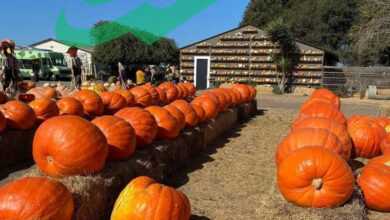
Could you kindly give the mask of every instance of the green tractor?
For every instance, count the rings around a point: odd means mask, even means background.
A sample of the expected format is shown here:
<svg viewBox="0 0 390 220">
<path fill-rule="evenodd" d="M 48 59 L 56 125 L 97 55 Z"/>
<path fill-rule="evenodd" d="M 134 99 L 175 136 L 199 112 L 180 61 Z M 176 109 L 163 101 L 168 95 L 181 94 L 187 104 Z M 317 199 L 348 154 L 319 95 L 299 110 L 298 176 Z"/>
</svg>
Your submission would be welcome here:
<svg viewBox="0 0 390 220">
<path fill-rule="evenodd" d="M 31 79 L 34 75 L 34 69 L 38 74 L 39 80 L 51 80 L 55 81 L 60 80 L 71 80 L 71 71 L 66 62 L 65 57 L 62 53 L 58 53 L 47 50 L 25 48 L 15 50 L 15 56 L 19 62 L 20 74 L 21 78 L 26 79 Z"/>
</svg>

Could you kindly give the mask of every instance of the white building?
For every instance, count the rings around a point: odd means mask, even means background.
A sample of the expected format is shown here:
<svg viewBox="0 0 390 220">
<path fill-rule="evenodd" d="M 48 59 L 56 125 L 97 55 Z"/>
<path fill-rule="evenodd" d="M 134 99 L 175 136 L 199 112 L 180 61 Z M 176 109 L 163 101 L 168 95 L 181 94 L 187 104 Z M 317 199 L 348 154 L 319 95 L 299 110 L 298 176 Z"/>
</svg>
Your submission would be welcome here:
<svg viewBox="0 0 390 220">
<path fill-rule="evenodd" d="M 29 45 L 34 48 L 41 49 L 50 50 L 56 52 L 63 53 L 68 60 L 69 60 L 69 55 L 66 53 L 68 49 L 68 48 L 73 45 L 68 45 L 60 41 L 55 39 L 50 38 L 39 42 Z M 96 77 L 96 69 L 92 59 L 93 48 L 79 48 L 78 53 L 78 55 L 81 60 L 83 64 L 83 77 L 85 81 L 86 76 L 95 75 Z"/>
</svg>

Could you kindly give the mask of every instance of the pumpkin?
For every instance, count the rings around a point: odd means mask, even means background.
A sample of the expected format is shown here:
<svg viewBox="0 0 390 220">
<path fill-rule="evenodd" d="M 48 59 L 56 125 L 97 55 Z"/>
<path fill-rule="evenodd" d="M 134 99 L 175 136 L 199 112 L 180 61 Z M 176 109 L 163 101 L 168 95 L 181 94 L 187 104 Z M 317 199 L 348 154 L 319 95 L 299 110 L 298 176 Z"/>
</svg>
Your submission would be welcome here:
<svg viewBox="0 0 390 220">
<path fill-rule="evenodd" d="M 64 97 L 56 102 L 57 106 L 59 110 L 59 115 L 72 115 L 83 116 L 84 114 L 83 106 L 80 101 L 72 97 Z"/>
<path fill-rule="evenodd" d="M 251 96 L 251 91 L 246 85 L 242 84 L 234 84 L 231 88 L 234 90 L 238 91 L 241 95 L 241 101 L 243 102 L 247 102 L 251 101 L 252 97 Z"/>
<path fill-rule="evenodd" d="M 111 220 L 138 219 L 151 219 L 189 220 L 191 215 L 191 209 L 189 200 L 183 193 L 172 188 L 158 183 L 148 177 L 142 176 L 134 179 L 122 190 L 115 203 L 111 216 Z"/>
<path fill-rule="evenodd" d="M 196 92 L 196 88 L 193 83 L 183 83 L 183 85 L 186 89 L 188 91 L 188 95 L 191 96 L 195 96 Z"/>
<path fill-rule="evenodd" d="M 225 111 L 228 107 L 229 104 L 228 103 L 224 94 L 223 94 L 219 91 L 215 89 L 214 89 L 207 92 L 203 94 L 205 95 L 209 95 L 209 93 L 213 94 L 218 100 L 219 106 L 219 110 L 220 112 Z"/>
<path fill-rule="evenodd" d="M 135 99 L 136 104 L 141 107 L 146 107 L 151 105 L 153 100 L 152 101 L 152 97 L 148 91 L 148 90 L 141 86 L 137 86 L 130 90 L 130 91 L 133 95 Z"/>
<path fill-rule="evenodd" d="M 7 121 L 3 114 L 3 113 L 0 112 L 0 133 L 4 131 L 6 129 Z"/>
<path fill-rule="evenodd" d="M 169 103 L 175 100 L 176 100 L 179 95 L 179 92 L 176 86 L 171 82 L 165 82 L 161 84 L 160 83 L 159 88 L 166 90 L 167 101 L 169 101 L 166 103 Z"/>
<path fill-rule="evenodd" d="M 374 119 L 366 117 L 354 117 L 348 121 L 348 131 L 352 141 L 353 145 L 354 157 L 372 158 L 381 155 L 381 149 L 380 145 L 382 140 L 386 135 L 384 128 L 380 125 Z"/>
<path fill-rule="evenodd" d="M 386 133 L 390 133 L 390 118 L 384 117 L 379 117 L 375 118 L 375 119 L 379 125 L 381 125 L 386 131 Z"/>
<path fill-rule="evenodd" d="M 207 119 L 206 118 L 205 112 L 201 106 L 197 104 L 192 103 L 190 104 L 193 109 L 194 110 L 196 114 L 198 119 L 199 119 L 199 122 L 203 122 Z"/>
<path fill-rule="evenodd" d="M 127 107 L 132 107 L 136 105 L 135 97 L 133 95 L 129 90 L 121 89 L 116 89 L 118 90 L 114 90 L 113 92 L 121 95 L 124 97 L 127 103 Z"/>
<path fill-rule="evenodd" d="M 388 132 L 382 140 L 380 144 L 380 146 L 382 154 L 386 154 L 384 155 L 390 154 L 390 135 Z"/>
<path fill-rule="evenodd" d="M 179 90 L 181 90 L 181 94 L 180 98 L 184 99 L 185 98 L 189 96 L 189 91 L 187 91 L 187 88 L 181 83 L 179 83 L 176 85 Z"/>
<path fill-rule="evenodd" d="M 47 119 L 58 115 L 59 114 L 59 110 L 56 104 L 56 102 L 51 99 L 46 98 L 42 98 L 40 99 L 36 99 L 28 104 L 33 109 L 38 120 L 41 121 L 47 120 Z"/>
<path fill-rule="evenodd" d="M 102 100 L 99 95 L 95 92 L 91 90 L 82 90 L 77 92 L 72 96 L 82 103 L 84 111 L 84 114 L 90 118 L 93 118 L 97 116 L 103 115 L 104 111 L 104 106 Z"/>
<path fill-rule="evenodd" d="M 313 117 L 318 117 L 331 119 L 341 124 L 345 125 L 347 121 L 342 112 L 339 111 L 339 110 L 332 106 L 326 103 L 322 102 L 313 102 L 307 107 L 301 110 L 296 121 L 296 122 L 303 119 Z"/>
<path fill-rule="evenodd" d="M 342 146 L 342 152 L 343 158 L 349 159 L 351 155 L 352 145 L 352 143 L 348 133 L 348 130 L 346 126 L 333 121 L 333 120 L 325 118 L 306 118 L 297 123 L 293 125 L 292 130 L 293 131 L 304 128 L 317 128 L 326 129 L 335 135 L 339 140 Z"/>
<path fill-rule="evenodd" d="M 165 89 L 164 89 L 157 87 L 155 89 L 157 92 L 159 96 L 159 103 L 157 104 L 162 105 L 163 105 L 168 103 L 167 96 Z"/>
<path fill-rule="evenodd" d="M 137 107 L 129 107 L 122 109 L 114 115 L 121 118 L 126 121 L 132 126 L 135 131 L 137 148 L 139 147 L 143 147 L 146 145 L 151 144 L 156 137 L 158 130 L 157 124 L 153 116 L 147 111 L 141 108 Z"/>
<path fill-rule="evenodd" d="M 113 160 L 120 160 L 129 158 L 130 156 L 134 154 L 136 147 L 136 139 L 135 132 L 131 125 L 123 119 L 115 116 L 102 116 L 94 119 L 92 122 L 95 125 L 102 131 L 107 140 L 109 148 L 109 152 L 108 159 Z"/>
<path fill-rule="evenodd" d="M 0 107 L 0 109 L 4 116 L 7 120 L 7 127 L 24 130 L 31 129 L 34 125 L 36 121 L 36 116 L 33 109 L 28 105 L 22 102 L 18 101 L 9 101 Z"/>
<path fill-rule="evenodd" d="M 119 110 L 126 107 L 127 105 L 126 99 L 124 97 L 117 93 L 111 92 L 103 92 L 99 94 L 101 98 L 104 106 L 105 112 L 107 114 L 114 114 Z"/>
<path fill-rule="evenodd" d="M 33 156 L 34 160 L 41 171 L 50 176 L 59 177 L 74 175 L 85 175 L 98 172 L 102 170 L 105 164 L 108 153 L 108 147 L 106 139 L 103 133 L 94 125 L 81 117 L 68 115 L 51 118 L 42 123 L 36 132 L 33 141 Z"/>
<path fill-rule="evenodd" d="M 6 94 L 2 91 L 0 91 L 0 104 L 3 104 L 7 102 L 8 98 Z"/>
<path fill-rule="evenodd" d="M 173 105 L 170 104 L 163 107 L 177 120 L 177 124 L 179 127 L 181 131 L 185 126 L 186 125 L 185 116 L 178 108 Z"/>
<path fill-rule="evenodd" d="M 370 160 L 367 165 L 363 168 L 361 173 L 357 181 L 359 186 L 363 193 L 366 206 L 371 209 L 384 212 L 390 212 L 390 196 L 389 198 L 390 190 L 390 155 L 382 155 L 384 156 L 377 157 Z"/>
<path fill-rule="evenodd" d="M 316 98 L 329 100 L 337 109 L 340 109 L 340 98 L 335 94 L 331 91 L 325 88 L 320 88 L 322 89 L 318 89 L 313 92 L 310 97 L 311 99 Z"/>
<path fill-rule="evenodd" d="M 310 108 L 314 105 L 316 105 L 316 103 L 321 102 L 322 104 L 326 104 L 332 106 L 337 109 L 339 110 L 338 106 L 337 106 L 329 100 L 328 99 L 312 98 L 308 100 L 301 106 L 300 111 L 304 111 L 306 108 Z"/>
<path fill-rule="evenodd" d="M 191 104 L 198 105 L 202 107 L 205 113 L 205 120 L 209 120 L 215 118 L 218 114 L 218 106 L 215 101 L 212 98 L 205 96 L 201 97 L 198 97 L 194 99 L 191 103 Z"/>
<path fill-rule="evenodd" d="M 175 107 L 183 113 L 185 117 L 185 122 L 187 127 L 192 127 L 196 126 L 199 121 L 197 114 L 193 108 L 189 103 L 184 100 L 177 100 L 171 103 L 171 105 Z"/>
<path fill-rule="evenodd" d="M 257 92 L 256 88 L 252 87 L 254 86 L 247 85 L 247 86 L 250 91 L 250 95 L 252 100 L 256 99 Z"/>
<path fill-rule="evenodd" d="M 209 92 L 204 92 L 204 93 L 197 97 L 198 98 L 200 98 L 205 97 L 210 99 L 216 104 L 217 110 L 218 113 L 222 111 L 223 111 L 224 107 L 223 104 L 225 103 L 221 103 L 220 98 L 221 97 L 217 97 L 217 95 L 213 93 Z"/>
<path fill-rule="evenodd" d="M 158 130 L 157 137 L 160 139 L 172 139 L 176 138 L 179 134 L 181 129 L 179 124 L 175 117 L 171 115 L 167 109 L 161 107 L 155 106 L 151 106 L 145 109 L 145 110 L 149 111 L 153 116 L 158 126 Z"/>
<path fill-rule="evenodd" d="M 143 86 L 147 91 L 148 91 L 152 98 L 152 103 L 150 104 L 154 105 L 158 105 L 159 103 L 159 94 L 156 89 L 155 89 L 151 83 L 148 83 Z"/>
<path fill-rule="evenodd" d="M 176 88 L 178 92 L 178 94 L 175 100 L 177 99 L 181 99 L 184 98 L 184 94 L 185 95 L 183 90 L 182 89 L 179 85 L 174 85 Z M 172 101 L 174 101 L 173 99 Z"/>
<path fill-rule="evenodd" d="M 26 177 L 10 182 L 1 187 L 0 188 L 0 219 L 25 220 L 34 220 L 39 219 L 54 220 L 71 220 L 74 212 L 74 202 L 71 194 L 63 184 L 54 180 L 42 177 Z"/>
<path fill-rule="evenodd" d="M 28 91 L 27 90 L 27 94 L 31 94 L 35 96 L 36 99 L 47 98 L 51 99 L 55 99 L 57 96 L 57 92 L 54 88 L 48 87 L 36 87 L 34 88 L 33 88 Z"/>
<path fill-rule="evenodd" d="M 232 99 L 236 100 L 235 106 L 236 105 L 240 104 L 244 101 L 243 100 L 241 93 L 237 90 L 230 88 L 228 88 L 232 91 L 231 92 L 234 96 L 234 98 Z"/>
<path fill-rule="evenodd" d="M 278 168 L 277 173 L 277 181 L 278 187 L 281 193 L 286 200 L 301 207 L 326 208 L 330 208 L 337 207 L 345 203 L 352 196 L 354 185 L 354 177 L 351 169 L 348 165 L 345 160 L 329 150 L 322 147 L 309 146 L 296 151 L 285 159 Z"/>
<path fill-rule="evenodd" d="M 225 97 L 226 105 L 226 109 L 232 106 L 233 105 L 233 101 L 232 94 L 231 95 L 230 90 L 225 89 L 221 88 L 219 88 L 214 91 L 218 93 L 219 93 Z"/>
<path fill-rule="evenodd" d="M 284 160 L 291 154 L 297 150 L 304 147 L 309 146 L 321 146 L 330 150 L 344 157 L 345 161 L 349 159 L 343 153 L 343 148 L 338 138 L 333 134 L 326 129 L 314 128 L 306 128 L 300 129 L 295 130 L 286 136 L 278 146 L 277 149 L 275 158 L 276 160 L 276 164 L 279 165 Z"/>
</svg>

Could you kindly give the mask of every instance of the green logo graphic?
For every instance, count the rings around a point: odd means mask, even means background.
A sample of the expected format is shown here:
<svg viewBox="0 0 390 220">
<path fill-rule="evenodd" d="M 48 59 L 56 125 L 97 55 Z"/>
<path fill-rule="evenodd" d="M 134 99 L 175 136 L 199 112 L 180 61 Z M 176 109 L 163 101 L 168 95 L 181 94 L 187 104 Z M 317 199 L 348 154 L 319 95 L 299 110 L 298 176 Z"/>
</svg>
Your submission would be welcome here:
<svg viewBox="0 0 390 220">
<path fill-rule="evenodd" d="M 124 35 L 124 34 L 131 33 L 140 40 L 148 44 L 151 44 L 166 35 L 189 19 L 218 0 L 176 0 L 176 2 L 168 6 L 161 8 L 153 6 L 147 3 L 143 4 L 112 22 L 103 22 L 89 29 L 85 29 L 72 26 L 68 21 L 64 11 L 62 11 L 57 21 L 56 28 L 56 35 L 57 39 L 72 45 L 83 47 L 92 47 L 115 39 Z M 84 0 L 90 5 L 95 5 L 109 2 L 113 0 Z"/>
</svg>

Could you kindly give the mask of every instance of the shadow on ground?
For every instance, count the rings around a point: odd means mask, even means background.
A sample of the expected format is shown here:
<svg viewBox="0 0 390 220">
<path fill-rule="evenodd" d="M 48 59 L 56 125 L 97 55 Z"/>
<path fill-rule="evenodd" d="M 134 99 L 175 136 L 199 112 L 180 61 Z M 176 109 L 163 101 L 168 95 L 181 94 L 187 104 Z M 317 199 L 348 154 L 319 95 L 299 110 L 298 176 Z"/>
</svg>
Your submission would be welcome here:
<svg viewBox="0 0 390 220">
<path fill-rule="evenodd" d="M 191 215 L 190 220 L 212 220 L 207 217 L 203 216 Z"/>
</svg>

